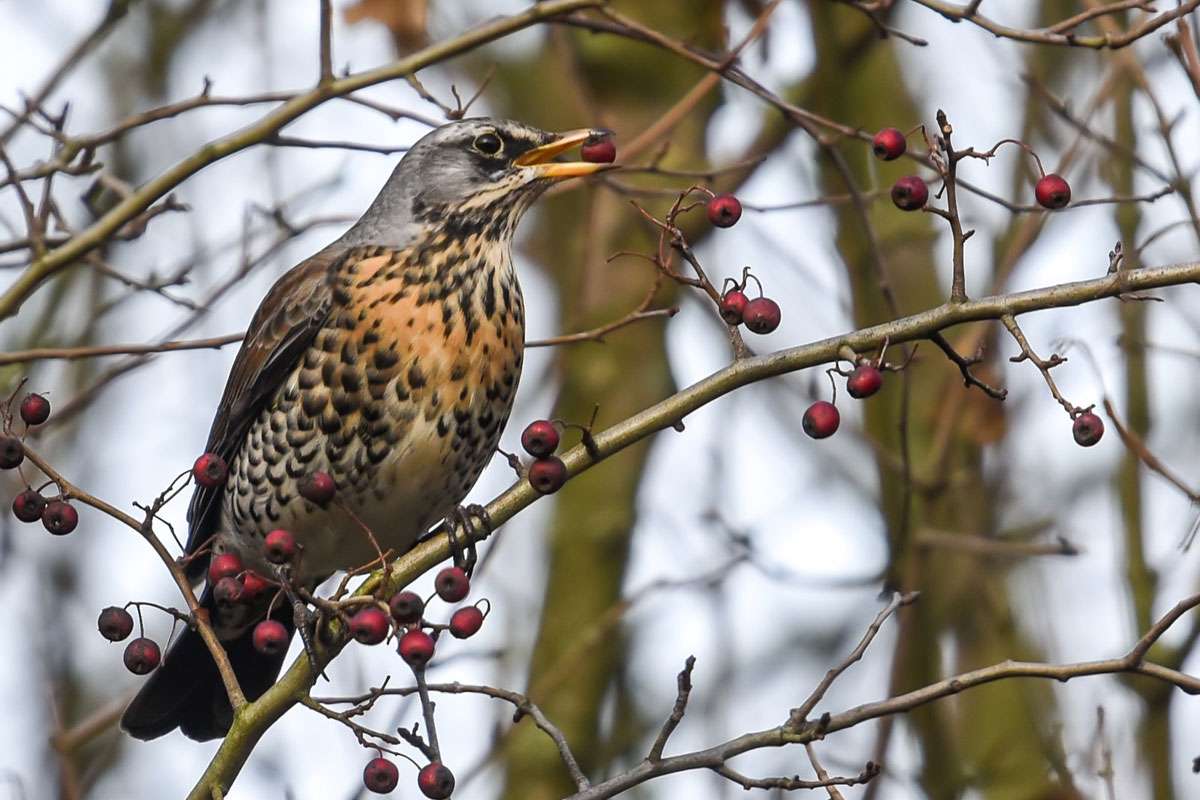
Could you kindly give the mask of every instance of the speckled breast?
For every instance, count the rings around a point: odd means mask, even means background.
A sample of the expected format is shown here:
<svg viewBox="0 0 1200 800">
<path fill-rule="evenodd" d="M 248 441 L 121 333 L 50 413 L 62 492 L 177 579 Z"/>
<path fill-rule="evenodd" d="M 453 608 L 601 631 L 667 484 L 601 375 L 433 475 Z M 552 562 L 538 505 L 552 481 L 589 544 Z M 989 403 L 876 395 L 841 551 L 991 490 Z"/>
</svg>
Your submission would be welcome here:
<svg viewBox="0 0 1200 800">
<path fill-rule="evenodd" d="M 314 579 L 371 561 L 376 553 L 362 525 L 369 527 L 382 548 L 401 552 L 461 502 L 491 459 L 510 412 L 521 368 L 524 336 L 523 304 L 507 248 L 454 247 L 444 241 L 402 251 L 361 247 L 339 263 L 331 273 L 333 305 L 328 319 L 270 404 L 257 419 L 232 464 L 222 511 L 223 544 L 254 560 L 264 533 L 281 526 L 294 532 L 303 547 L 301 574 Z M 316 470 L 330 472 L 339 488 L 336 501 L 323 509 L 297 495 L 297 479 Z"/>
</svg>

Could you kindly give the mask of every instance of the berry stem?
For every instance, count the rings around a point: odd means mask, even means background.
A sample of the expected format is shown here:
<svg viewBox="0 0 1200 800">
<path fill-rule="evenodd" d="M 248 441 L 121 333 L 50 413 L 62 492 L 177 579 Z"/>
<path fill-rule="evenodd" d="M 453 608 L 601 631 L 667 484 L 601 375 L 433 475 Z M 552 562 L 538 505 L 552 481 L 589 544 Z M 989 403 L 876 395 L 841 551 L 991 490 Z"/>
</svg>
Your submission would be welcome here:
<svg viewBox="0 0 1200 800">
<path fill-rule="evenodd" d="M 426 735 L 431 753 L 431 761 L 442 761 L 441 753 L 436 730 L 434 715 L 435 705 L 431 699 L 425 676 L 425 666 L 414 666 L 413 671 L 426 728 Z"/>
<path fill-rule="evenodd" d="M 965 285 L 965 237 L 957 206 L 957 193 L 956 172 L 957 162 L 963 155 L 954 151 L 951 139 L 953 129 L 944 111 L 939 109 L 936 115 L 939 132 L 938 140 L 944 156 L 942 171 L 946 193 L 947 208 L 945 217 L 951 228 L 953 245 L 952 266 L 953 271 L 950 298 L 950 303 L 961 303 L 967 300 Z"/>
<path fill-rule="evenodd" d="M 1052 368 L 1064 363 L 1067 359 L 1057 354 L 1052 354 L 1049 359 L 1043 359 L 1036 354 L 1015 319 L 1012 315 L 1003 315 L 1000 320 L 1017 343 L 1021 351 L 1017 356 L 1010 357 L 1009 362 L 1018 363 L 1027 360 L 1034 364 L 1042 374 L 1053 397 L 1067 412 L 1069 416 L 1073 419 L 1086 410 L 1075 406 L 1065 399 L 1058 388 L 1050 372 Z"/>
</svg>

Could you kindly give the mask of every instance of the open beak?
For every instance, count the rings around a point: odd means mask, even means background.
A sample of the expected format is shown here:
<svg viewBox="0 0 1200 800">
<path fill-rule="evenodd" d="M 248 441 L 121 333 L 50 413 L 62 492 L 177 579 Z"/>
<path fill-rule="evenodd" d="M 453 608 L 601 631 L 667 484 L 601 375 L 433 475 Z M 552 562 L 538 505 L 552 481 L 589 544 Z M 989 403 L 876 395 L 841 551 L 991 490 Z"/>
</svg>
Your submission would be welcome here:
<svg viewBox="0 0 1200 800">
<path fill-rule="evenodd" d="M 613 168 L 615 165 L 608 163 L 597 163 L 578 161 L 560 162 L 551 160 L 557 155 L 582 144 L 590 139 L 610 136 L 612 132 L 602 129 L 579 129 L 561 134 L 549 143 L 522 153 L 513 162 L 516 166 L 533 170 L 537 173 L 538 177 L 559 180 L 590 175 Z"/>
</svg>

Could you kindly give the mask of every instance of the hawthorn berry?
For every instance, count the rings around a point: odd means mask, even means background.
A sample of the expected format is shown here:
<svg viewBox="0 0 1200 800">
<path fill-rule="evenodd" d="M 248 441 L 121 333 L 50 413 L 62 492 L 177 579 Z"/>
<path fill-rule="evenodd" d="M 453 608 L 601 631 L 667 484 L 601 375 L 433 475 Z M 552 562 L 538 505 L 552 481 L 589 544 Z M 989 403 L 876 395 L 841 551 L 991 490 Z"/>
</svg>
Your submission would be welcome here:
<svg viewBox="0 0 1200 800">
<path fill-rule="evenodd" d="M 802 419 L 802 426 L 805 433 L 815 439 L 827 438 L 837 431 L 840 423 L 840 415 L 836 407 L 832 403 L 825 401 L 815 401 L 805 412 Z"/>
<path fill-rule="evenodd" d="M 457 609 L 451 617 L 448 627 L 449 631 L 455 638 L 464 639 L 471 637 L 481 628 L 484 618 L 482 611 L 475 605 Z"/>
<path fill-rule="evenodd" d="M 559 490 L 567 479 L 566 467 L 562 460 L 555 456 L 547 456 L 549 457 L 536 459 L 529 467 L 527 475 L 529 482 L 536 491 L 541 494 L 551 494 Z"/>
<path fill-rule="evenodd" d="M 56 536 L 69 534 L 75 529 L 78 523 L 78 513 L 73 506 L 62 500 L 51 500 L 43 509 L 41 517 L 43 524 L 47 531 Z"/>
<path fill-rule="evenodd" d="M 252 643 L 255 650 L 264 655 L 277 655 L 286 651 L 291 638 L 287 629 L 281 622 L 271 619 L 260 621 L 254 628 L 252 635 Z"/>
<path fill-rule="evenodd" d="M 97 626 L 99 631 L 104 638 L 113 642 L 118 642 L 123 640 L 131 634 L 134 624 L 133 618 L 126 609 L 111 606 L 102 610 L 98 618 Z"/>
<path fill-rule="evenodd" d="M 594 163 L 612 163 L 616 157 L 616 148 L 612 137 L 605 136 L 587 140 L 581 147 L 581 156 L 584 161 Z"/>
<path fill-rule="evenodd" d="M 399 773 L 397 767 L 390 761 L 382 757 L 377 757 L 368 762 L 363 772 L 363 781 L 365 788 L 374 793 L 385 794 L 393 791 L 399 783 Z"/>
<path fill-rule="evenodd" d="M 706 211 L 710 223 L 717 227 L 724 228 L 730 227 L 737 223 L 742 213 L 742 208 L 740 202 L 734 195 L 726 193 L 716 195 L 707 202 Z"/>
<path fill-rule="evenodd" d="M 1080 446 L 1087 447 L 1093 446 L 1099 442 L 1104 432 L 1104 424 L 1100 417 L 1089 411 L 1081 414 L 1075 418 L 1072 429 L 1074 439 Z"/>
<path fill-rule="evenodd" d="M 349 630 L 354 639 L 362 644 L 373 645 L 382 642 L 387 636 L 390 627 L 388 617 L 382 610 L 374 606 L 368 606 L 355 613 L 349 622 Z"/>
<path fill-rule="evenodd" d="M 847 392 L 852 397 L 858 399 L 869 397 L 877 392 L 882 386 L 883 377 L 880 369 L 868 364 L 861 364 L 854 369 L 847 380 Z"/>
<path fill-rule="evenodd" d="M 439 571 L 435 578 L 435 591 L 442 600 L 453 603 L 463 600 L 469 592 L 470 586 L 468 574 L 462 568 L 455 566 L 448 566 Z"/>
<path fill-rule="evenodd" d="M 728 325 L 735 326 L 743 322 L 745 310 L 750 301 L 742 290 L 734 288 L 725 293 L 719 305 L 719 314 Z"/>
<path fill-rule="evenodd" d="M 1055 210 L 1063 208 L 1071 201 L 1071 190 L 1067 181 L 1059 175 L 1054 173 L 1045 175 L 1038 180 L 1035 186 L 1035 195 L 1038 203 L 1046 209 Z"/>
<path fill-rule="evenodd" d="M 236 605 L 242 602 L 245 595 L 243 585 L 236 577 L 228 576 L 219 579 L 213 587 L 213 597 L 218 604 L 225 607 Z"/>
<path fill-rule="evenodd" d="M 746 306 L 743 313 L 743 320 L 747 329 L 756 334 L 769 334 L 777 328 L 781 320 L 781 310 L 776 302 L 766 297 L 760 297 L 749 301 Z"/>
<path fill-rule="evenodd" d="M 404 661 L 414 668 L 419 668 L 427 664 L 434 654 L 435 643 L 432 637 L 424 631 L 419 629 L 411 629 L 402 636 L 399 643 L 399 652 Z"/>
<path fill-rule="evenodd" d="M 24 450 L 21 441 L 15 437 L 7 436 L 0 438 L 0 469 L 13 469 L 20 465 L 24 459 Z"/>
<path fill-rule="evenodd" d="M 242 595 L 243 602 L 250 602 L 254 600 L 264 593 L 270 587 L 270 582 L 260 574 L 251 570 L 247 570 L 241 575 Z"/>
<path fill-rule="evenodd" d="M 901 131 L 893 127 L 888 127 L 881 130 L 874 136 L 872 145 L 874 155 L 881 160 L 890 161 L 900 157 L 906 150 L 906 138 Z"/>
<path fill-rule="evenodd" d="M 912 211 L 922 208 L 928 200 L 928 187 L 920 177 L 910 175 L 899 178 L 891 188 L 891 197 L 895 205 L 901 210 Z"/>
<path fill-rule="evenodd" d="M 298 492 L 304 498 L 321 506 L 328 504 L 333 498 L 336 492 L 336 485 L 332 477 L 327 472 L 316 471 L 301 478 L 298 484 Z"/>
<path fill-rule="evenodd" d="M 31 523 L 40 520 L 48 502 L 35 489 L 29 488 L 16 495 L 12 505 L 13 512 L 17 519 L 26 523 Z"/>
<path fill-rule="evenodd" d="M 161 660 L 161 652 L 157 643 L 147 637 L 142 637 L 132 640 L 127 646 L 123 655 L 124 664 L 129 671 L 137 675 L 144 675 L 157 668 Z"/>
<path fill-rule="evenodd" d="M 291 532 L 283 529 L 276 529 L 269 532 L 264 539 L 263 550 L 265 558 L 271 563 L 280 564 L 288 563 L 294 558 L 297 547 L 295 538 Z"/>
<path fill-rule="evenodd" d="M 194 461 L 192 473 L 197 484 L 206 488 L 215 488 L 225 484 L 228 477 L 228 467 L 224 459 L 214 453 L 204 453 Z"/>
<path fill-rule="evenodd" d="M 210 561 L 208 572 L 208 578 L 211 583 L 215 584 L 223 578 L 228 577 L 236 578 L 243 570 L 243 564 L 239 554 L 232 552 L 225 552 L 213 556 Z"/>
<path fill-rule="evenodd" d="M 521 441 L 523 448 L 532 456 L 536 458 L 543 458 L 550 455 L 557 449 L 560 439 L 559 433 L 552 422 L 544 419 L 532 421 L 522 432 Z"/>
<path fill-rule="evenodd" d="M 392 616 L 399 624 L 411 624 L 419 622 L 424 610 L 424 602 L 420 595 L 411 591 L 402 591 L 393 595 L 389 602 L 389 608 Z"/>
<path fill-rule="evenodd" d="M 418 775 L 418 785 L 423 794 L 432 800 L 443 800 L 450 797 L 455 785 L 455 780 L 452 772 L 441 763 L 434 761 L 422 768 Z"/>
<path fill-rule="evenodd" d="M 19 408 L 21 418 L 27 425 L 34 426 L 42 424 L 48 419 L 51 409 L 49 401 L 42 395 L 30 392 L 22 401 Z"/>
</svg>

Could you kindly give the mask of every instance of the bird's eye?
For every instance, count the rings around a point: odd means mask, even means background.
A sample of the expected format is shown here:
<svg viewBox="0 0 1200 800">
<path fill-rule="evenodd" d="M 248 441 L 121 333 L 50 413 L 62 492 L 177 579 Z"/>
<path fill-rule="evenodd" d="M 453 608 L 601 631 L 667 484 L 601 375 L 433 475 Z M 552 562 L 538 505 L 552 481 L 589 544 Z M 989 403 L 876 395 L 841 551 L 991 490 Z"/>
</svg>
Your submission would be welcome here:
<svg viewBox="0 0 1200 800">
<path fill-rule="evenodd" d="M 486 155 L 495 155 L 501 151 L 503 144 L 500 138 L 495 133 L 485 133 L 478 136 L 474 141 L 473 145 L 476 150 Z"/>
</svg>

